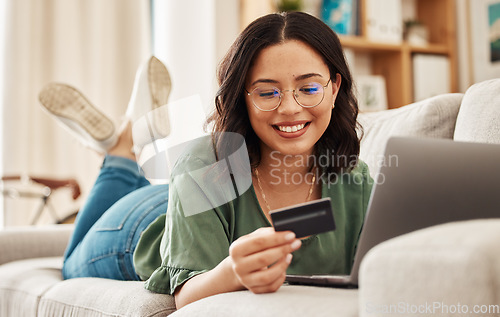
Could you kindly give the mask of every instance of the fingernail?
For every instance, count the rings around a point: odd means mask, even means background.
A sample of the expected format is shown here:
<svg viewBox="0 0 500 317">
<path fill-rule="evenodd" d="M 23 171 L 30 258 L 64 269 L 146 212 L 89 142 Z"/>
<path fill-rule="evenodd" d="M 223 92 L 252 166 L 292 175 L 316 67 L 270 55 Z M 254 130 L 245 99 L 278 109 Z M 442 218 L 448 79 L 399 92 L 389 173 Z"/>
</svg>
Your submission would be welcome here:
<svg viewBox="0 0 500 317">
<path fill-rule="evenodd" d="M 293 256 L 291 255 L 293 254 L 289 254 L 287 255 L 285 260 L 287 264 L 290 264 Z"/>
<path fill-rule="evenodd" d="M 295 240 L 291 245 L 292 249 L 294 250 L 298 249 L 301 245 L 301 241 L 299 240 Z"/>
<path fill-rule="evenodd" d="M 291 232 L 285 235 L 285 239 L 286 241 L 290 241 L 296 238 L 294 237 L 296 236 L 294 232 Z"/>
</svg>

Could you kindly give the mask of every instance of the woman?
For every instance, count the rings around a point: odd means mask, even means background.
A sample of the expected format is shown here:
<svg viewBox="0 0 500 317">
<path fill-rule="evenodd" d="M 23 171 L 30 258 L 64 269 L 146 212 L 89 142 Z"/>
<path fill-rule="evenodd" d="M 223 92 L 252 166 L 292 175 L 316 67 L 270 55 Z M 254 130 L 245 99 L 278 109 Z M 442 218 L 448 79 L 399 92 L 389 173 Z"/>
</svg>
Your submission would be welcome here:
<svg viewBox="0 0 500 317">
<path fill-rule="evenodd" d="M 337 36 L 321 21 L 302 12 L 267 15 L 251 23 L 237 39 L 222 62 L 218 73 L 220 88 L 215 99 L 216 109 L 209 121 L 213 124 L 213 138 L 197 139 L 175 164 L 168 187 L 164 184 L 156 193 L 140 181 L 135 181 L 140 187 L 112 205 L 81 240 L 65 263 L 66 277 L 95 276 L 128 279 L 140 278 L 147 281 L 145 287 L 155 292 L 174 294 L 178 308 L 202 298 L 219 293 L 248 289 L 255 293 L 274 292 L 284 283 L 285 274 L 334 273 L 349 273 L 371 190 L 371 181 L 367 166 L 357 159 L 359 152 L 359 140 L 356 130 L 358 107 L 352 91 L 352 79 Z M 269 211 L 315 199 L 331 196 L 337 230 L 299 239 L 291 232 L 275 232 L 271 225 Z M 224 203 L 217 202 L 203 190 L 223 184 L 222 175 L 231 175 L 230 181 L 238 188 L 238 180 L 230 164 L 217 176 L 211 186 L 199 182 L 214 171 L 213 165 L 232 154 L 227 152 L 228 135 L 243 135 L 248 154 L 250 187 L 232 196 L 222 189 L 219 194 L 227 198 Z M 136 218 L 147 218 L 136 228 L 152 222 L 146 230 L 129 229 L 127 251 L 121 253 L 111 248 L 120 241 L 105 243 L 111 247 L 100 255 L 91 257 L 94 272 L 81 272 L 90 255 L 82 256 L 69 265 L 76 251 L 100 248 L 98 234 L 107 230 L 119 230 Z M 95 265 L 102 259 L 118 253 L 129 257 L 134 253 L 134 267 L 121 274 L 125 260 L 110 264 Z M 193 201 L 207 202 L 205 210 L 192 210 Z M 168 212 L 159 214 L 157 207 L 164 208 L 168 191 Z M 129 160 L 121 170 L 130 173 L 133 162 Z M 153 201 L 146 204 L 139 202 L 142 196 Z M 90 199 L 103 190 L 99 188 L 91 193 Z M 124 211 L 136 208 L 123 219 Z"/>
<path fill-rule="evenodd" d="M 144 278 L 148 277 L 146 288 L 159 292 L 174 293 L 178 307 L 207 296 L 246 288 L 256 293 L 276 291 L 284 281 L 286 273 L 349 273 L 371 190 L 369 173 L 366 165 L 356 159 L 359 152 L 359 141 L 356 131 L 357 104 L 352 92 L 352 80 L 337 36 L 321 21 L 304 13 L 284 13 L 265 16 L 251 23 L 237 39 L 222 62 L 218 73 L 220 88 L 216 97 L 216 112 L 212 115 L 215 132 L 237 132 L 245 137 L 252 169 L 252 187 L 229 203 L 192 216 L 186 216 L 179 194 L 192 189 L 181 176 L 186 171 L 198 169 L 215 163 L 215 155 L 208 153 L 209 145 L 199 144 L 178 162 L 170 182 L 170 199 L 167 214 L 154 223 L 145 234 L 136 251 L 136 259 L 146 260 L 150 242 L 158 238 L 162 229 L 161 264 L 154 272 L 142 271 L 142 266 L 136 261 L 138 273 Z M 332 197 L 337 230 L 299 240 L 291 232 L 275 232 L 270 226 L 269 210 L 322 197 Z M 322 155 L 328 157 L 327 164 L 317 159 Z M 223 138 L 215 138 L 216 142 L 223 143 Z"/>
</svg>

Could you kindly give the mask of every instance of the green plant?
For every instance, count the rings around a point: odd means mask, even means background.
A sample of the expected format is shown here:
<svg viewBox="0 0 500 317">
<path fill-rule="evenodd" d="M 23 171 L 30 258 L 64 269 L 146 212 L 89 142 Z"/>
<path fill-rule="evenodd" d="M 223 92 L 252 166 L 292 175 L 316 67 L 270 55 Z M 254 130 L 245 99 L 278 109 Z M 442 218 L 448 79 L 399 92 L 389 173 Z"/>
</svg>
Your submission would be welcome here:
<svg viewBox="0 0 500 317">
<path fill-rule="evenodd" d="M 424 25 L 418 20 L 406 20 L 405 22 L 404 20 L 404 25 L 405 29 L 410 29 L 408 28 Z"/>
<path fill-rule="evenodd" d="M 280 0 L 278 1 L 277 2 L 277 7 L 279 11 L 300 11 L 302 8 L 302 0 Z"/>
</svg>

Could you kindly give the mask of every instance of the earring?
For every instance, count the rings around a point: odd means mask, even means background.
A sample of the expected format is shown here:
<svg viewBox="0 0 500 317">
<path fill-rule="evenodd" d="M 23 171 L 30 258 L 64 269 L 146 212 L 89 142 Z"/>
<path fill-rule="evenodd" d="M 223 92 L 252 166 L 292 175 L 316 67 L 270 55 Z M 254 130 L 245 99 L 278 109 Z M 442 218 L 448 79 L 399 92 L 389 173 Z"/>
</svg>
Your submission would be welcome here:
<svg viewBox="0 0 500 317">
<path fill-rule="evenodd" d="M 335 104 L 332 104 L 332 109 L 336 108 L 335 107 Z"/>
</svg>

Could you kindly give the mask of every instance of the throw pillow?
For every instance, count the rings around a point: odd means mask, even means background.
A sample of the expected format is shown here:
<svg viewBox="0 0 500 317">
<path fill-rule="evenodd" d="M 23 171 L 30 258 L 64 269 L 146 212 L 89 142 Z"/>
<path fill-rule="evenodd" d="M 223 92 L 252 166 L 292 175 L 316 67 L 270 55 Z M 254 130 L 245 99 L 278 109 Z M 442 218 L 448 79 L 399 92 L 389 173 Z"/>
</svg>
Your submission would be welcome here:
<svg viewBox="0 0 500 317">
<path fill-rule="evenodd" d="M 457 93 L 452 94 L 443 94 L 418 102 L 398 108 L 378 112 L 360 113 L 358 120 L 362 126 L 364 131 L 364 135 L 361 141 L 361 145 L 360 158 L 367 163 L 370 169 L 370 173 L 374 178 L 378 172 L 383 161 L 383 157 L 387 141 L 390 137 L 397 136 L 444 138 L 453 138 L 456 120 L 463 96 L 463 94 Z"/>
<path fill-rule="evenodd" d="M 454 139 L 457 141 L 491 143 L 500 143 L 500 79 L 492 79 L 472 85 L 466 92 L 457 118 Z"/>
</svg>

